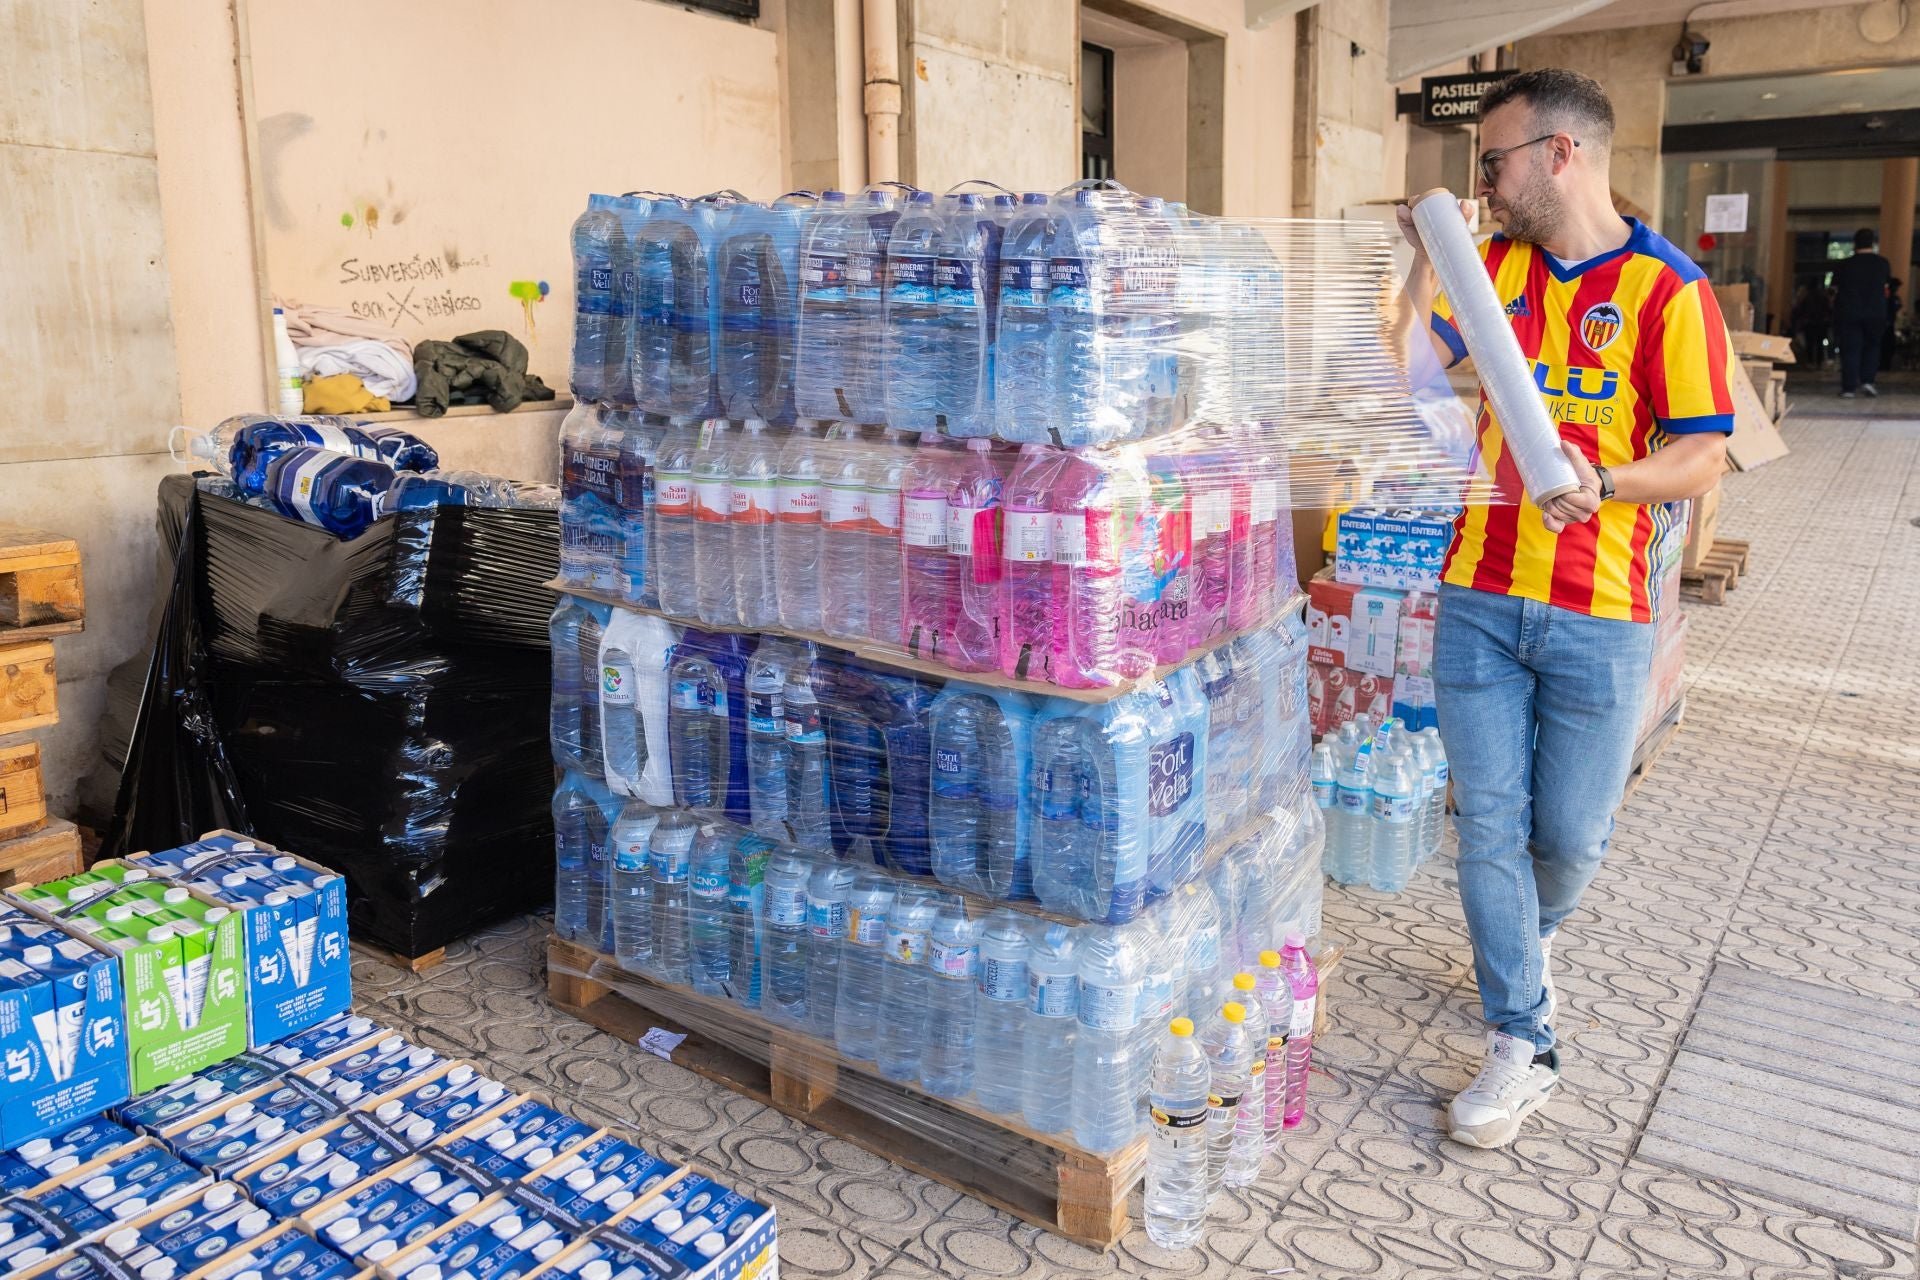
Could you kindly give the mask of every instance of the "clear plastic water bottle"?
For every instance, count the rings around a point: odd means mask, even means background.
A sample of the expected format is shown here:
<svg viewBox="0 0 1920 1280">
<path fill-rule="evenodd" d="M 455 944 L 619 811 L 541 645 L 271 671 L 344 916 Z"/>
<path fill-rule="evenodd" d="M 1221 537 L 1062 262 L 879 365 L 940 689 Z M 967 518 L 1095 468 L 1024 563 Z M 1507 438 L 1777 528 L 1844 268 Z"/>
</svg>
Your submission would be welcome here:
<svg viewBox="0 0 1920 1280">
<path fill-rule="evenodd" d="M 996 671 L 999 666 L 999 630 L 1004 608 L 1000 519 L 1004 476 L 992 453 L 992 442 L 982 436 L 967 439 L 964 455 L 951 471 L 946 506 L 947 552 L 953 563 L 950 575 L 956 587 L 951 643 L 941 658 L 951 669 L 966 672 Z"/>
<path fill-rule="evenodd" d="M 802 251 L 795 384 L 797 411 L 805 417 L 839 419 L 848 412 L 843 392 L 845 362 L 861 350 L 859 322 L 847 292 L 848 243 L 852 228 L 847 199 L 842 191 L 824 191 L 806 233 Z"/>
<path fill-rule="evenodd" d="M 742 626 L 761 628 L 778 625 L 776 590 L 776 505 L 779 481 L 780 447 L 762 420 L 748 418 L 730 459 L 732 555 L 731 562 L 736 617 Z"/>
<path fill-rule="evenodd" d="M 867 481 L 868 460 L 860 427 L 847 421 L 832 426 L 821 449 L 823 478 L 821 532 L 822 549 L 817 586 L 822 603 L 824 631 L 842 639 L 865 640 L 869 627 L 868 611 L 873 593 L 868 583 L 870 530 Z"/>
<path fill-rule="evenodd" d="M 930 1034 L 921 1065 L 922 1087 L 932 1095 L 953 1099 L 965 1098 L 973 1091 L 977 1032 L 979 957 L 979 923 L 969 918 L 962 901 L 944 896 L 930 934 L 928 952 Z"/>
<path fill-rule="evenodd" d="M 1051 544 L 1056 569 L 1053 681 L 1070 688 L 1106 687 L 1122 676 L 1137 677 L 1151 670 L 1155 661 L 1146 642 L 1147 632 L 1122 626 L 1127 602 L 1127 555 L 1123 535 L 1147 486 L 1137 460 L 1124 457 L 1069 457 L 1053 490 Z M 1134 645 L 1122 645 L 1123 633 L 1137 637 Z"/>
<path fill-rule="evenodd" d="M 976 1016 L 974 1093 L 981 1106 L 1008 1117 L 1020 1115 L 1026 1096 L 1024 1034 L 1028 1018 L 1030 942 L 1023 919 L 1017 912 L 1002 910 L 990 914 L 982 923 L 979 938 L 978 1007 Z"/>
<path fill-rule="evenodd" d="M 802 647 L 789 663 L 784 698 L 788 790 L 786 816 L 791 841 L 802 850 L 822 854 L 832 849 L 831 792 L 825 719 L 815 690 L 812 645 Z"/>
<path fill-rule="evenodd" d="M 931 192 L 916 192 L 909 198 L 888 242 L 886 263 L 887 285 L 885 316 L 886 420 L 895 427 L 917 431 L 936 430 L 948 391 L 947 356 L 936 299 L 943 220 Z"/>
<path fill-rule="evenodd" d="M 1095 1154 L 1118 1151 L 1132 1141 L 1138 1132 L 1140 1075 L 1135 1066 L 1142 984 L 1141 960 L 1128 935 L 1118 928 L 1096 927 L 1083 930 L 1077 944 L 1079 1018 L 1074 1047 L 1072 1130 L 1076 1144 Z M 1200 1107 L 1204 1115 L 1206 1089 L 1202 1085 Z"/>
<path fill-rule="evenodd" d="M 1373 772 L 1370 824 L 1370 859 L 1369 886 L 1380 892 L 1397 893 L 1406 887 L 1415 860 L 1417 787 L 1412 759 L 1404 748 L 1389 751 Z"/>
<path fill-rule="evenodd" d="M 660 812 L 638 801 L 630 801 L 621 811 L 608 837 L 612 845 L 610 896 L 616 956 L 623 968 L 636 973 L 651 970 L 655 949 L 655 887 L 649 866 L 649 846 L 662 822 Z"/>
<path fill-rule="evenodd" d="M 785 690 L 795 651 L 786 643 L 770 637 L 758 646 L 748 664 L 746 680 L 749 799 L 752 828 L 767 838 L 784 841 L 791 839 L 787 824 L 790 755 L 786 733 Z"/>
<path fill-rule="evenodd" d="M 1049 309 L 1053 251 L 1053 211 L 1046 193 L 1023 193 L 1018 211 L 1005 229 L 1000 262 L 998 326 L 994 357 L 994 415 L 999 438 L 1024 443 L 1043 443 L 1051 438 L 1049 427 L 1055 413 L 1055 383 L 1051 369 L 1052 328 Z"/>
<path fill-rule="evenodd" d="M 593 194 L 571 231 L 575 277 L 575 309 L 570 388 L 577 401 L 588 402 L 609 400 L 610 378 L 625 376 L 625 362 L 609 369 L 609 347 L 615 331 L 615 295 L 619 268 L 617 243 L 625 240 L 612 195 Z"/>
<path fill-rule="evenodd" d="M 653 884 L 653 956 L 652 977 L 675 986 L 690 986 L 689 884 L 692 849 L 698 828 L 694 818 L 678 810 L 669 810 L 662 814 L 648 847 Z"/>
<path fill-rule="evenodd" d="M 939 422 L 946 434 L 962 438 L 991 436 L 994 426 L 992 395 L 994 374 L 990 352 L 994 335 L 992 326 L 1002 234 L 1001 209 L 979 194 L 963 193 L 951 199 L 949 212 L 941 219 L 935 297 L 939 335 L 936 344 L 943 364 Z"/>
<path fill-rule="evenodd" d="M 913 456 L 913 435 L 888 427 L 869 445 L 864 470 L 870 536 L 865 580 L 870 593 L 866 616 L 867 637 L 895 649 L 903 644 L 902 612 L 903 526 L 903 483 Z"/>
<path fill-rule="evenodd" d="M 1292 998 L 1292 1017 L 1286 1049 L 1286 1102 L 1283 1120 L 1283 1128 L 1295 1128 L 1303 1119 L 1310 1072 L 1318 985 L 1317 968 L 1301 934 L 1291 933 L 1285 937 L 1280 964 Z"/>
<path fill-rule="evenodd" d="M 1060 717 L 1042 722 L 1036 729 L 1033 768 L 1037 805 L 1033 877 L 1037 897 L 1054 910 L 1066 910 L 1091 898 L 1094 850 L 1080 812 L 1088 789 L 1090 764 L 1082 747 L 1075 717 Z"/>
<path fill-rule="evenodd" d="M 1310 773 L 1311 793 L 1315 804 L 1325 821 L 1337 806 L 1338 770 L 1336 766 L 1331 743 L 1323 741 L 1314 745 L 1311 756 Z"/>
<path fill-rule="evenodd" d="M 809 1030 L 822 1040 L 833 1042 L 836 1030 L 836 1006 L 840 982 L 839 969 L 848 927 L 850 891 L 856 874 L 851 866 L 827 857 L 815 862 L 807 887 L 808 935 L 806 945 L 807 990 L 806 1005 Z"/>
<path fill-rule="evenodd" d="M 1328 814 L 1327 869 L 1334 879 L 1344 885 L 1364 882 L 1370 851 L 1369 821 L 1372 804 L 1371 748 L 1363 744 L 1342 765 L 1336 791 L 1336 808 Z"/>
<path fill-rule="evenodd" d="M 1427 842 L 1428 856 L 1437 851 L 1444 838 L 1448 792 L 1450 781 L 1450 768 L 1444 745 L 1437 728 L 1429 727 L 1420 731 L 1422 737 L 1430 743 L 1434 758 L 1434 787 L 1428 802 L 1429 806 L 1426 816 L 1428 827 Z"/>
<path fill-rule="evenodd" d="M 1216 1008 L 1231 998 L 1231 979 L 1236 967 L 1227 953 L 1228 916 L 1210 882 L 1203 879 L 1182 886 L 1178 892 L 1180 903 L 1178 931 L 1174 937 L 1176 947 L 1184 937 L 1185 956 L 1175 961 L 1184 969 L 1186 987 L 1184 1006 L 1197 1009 Z"/>
<path fill-rule="evenodd" d="M 582 724 L 585 686 L 590 670 L 581 660 L 580 632 L 589 615 L 582 602 L 563 596 L 548 625 L 552 666 L 549 718 L 550 749 L 555 763 L 562 770 L 582 768 L 584 762 L 582 751 Z M 592 676 L 597 682 L 598 674 L 596 663 Z"/>
<path fill-rule="evenodd" d="M 600 405 L 581 401 L 569 411 L 561 426 L 560 578 L 565 582 L 596 590 L 613 590 L 616 584 L 617 538 L 620 527 L 617 494 L 619 478 L 620 436 L 607 426 L 606 412 Z"/>
<path fill-rule="evenodd" d="M 653 594 L 648 583 L 650 540 L 649 525 L 654 498 L 654 464 L 666 429 L 663 421 L 634 413 L 621 413 L 626 425 L 619 433 L 618 478 L 616 489 L 616 532 L 615 591 L 625 600 L 646 604 Z"/>
<path fill-rule="evenodd" d="M 890 913 L 879 1022 L 877 1027 L 875 1063 L 882 1075 L 899 1082 L 917 1086 L 930 1028 L 929 987 L 932 977 L 926 962 L 933 925 L 942 905 L 939 895 L 920 886 L 900 885 Z"/>
<path fill-rule="evenodd" d="M 1046 1134 L 1066 1131 L 1074 1121 L 1073 1094 L 1079 1003 L 1079 987 L 1076 930 L 1063 923 L 1047 923 L 1033 939 L 1027 960 L 1028 981 L 1023 1046 L 1023 1096 L 1021 1112 L 1030 1128 Z"/>
<path fill-rule="evenodd" d="M 1281 952 L 1269 949 L 1259 953 L 1256 975 L 1256 988 L 1267 1026 L 1265 1053 L 1263 1124 L 1265 1148 L 1270 1152 L 1277 1146 L 1284 1124 L 1288 1071 L 1287 1048 L 1293 1025 L 1294 1003 L 1289 984 L 1283 971 Z"/>
<path fill-rule="evenodd" d="M 1232 978 L 1235 998 L 1231 1005 L 1242 1010 L 1241 1021 L 1247 1044 L 1247 1075 L 1233 1121 L 1233 1130 L 1223 1177 L 1224 1185 L 1236 1187 L 1250 1185 L 1257 1177 L 1266 1150 L 1265 1133 L 1267 1014 L 1257 990 L 1257 979 L 1243 971 Z"/>
<path fill-rule="evenodd" d="M 725 778 L 720 760 L 716 760 L 711 708 L 714 680 L 709 679 L 711 664 L 699 658 L 683 658 L 676 660 L 670 673 L 669 729 L 674 798 L 678 805 L 705 811 L 718 811 L 724 804 Z"/>
<path fill-rule="evenodd" d="M 674 617 L 692 619 L 699 615 L 695 551 L 697 521 L 693 469 L 702 429 L 694 418 L 675 418 L 659 448 L 654 470 L 655 501 L 651 522 L 653 578 L 659 609 Z"/>
<path fill-rule="evenodd" d="M 884 350 L 887 264 L 891 236 L 900 216 L 893 190 L 870 186 L 849 202 L 846 287 L 847 301 L 853 312 L 856 335 L 853 344 L 839 353 L 846 406 L 843 416 L 866 425 L 887 421 L 885 359 L 874 359 L 874 353 Z"/>
<path fill-rule="evenodd" d="M 761 1007 L 764 901 L 764 876 L 769 859 L 775 847 L 772 842 L 755 835 L 737 834 L 729 839 L 727 900 L 732 938 L 732 954 L 730 969 L 734 981 L 733 998 L 744 1008 L 757 1010 Z"/>
<path fill-rule="evenodd" d="M 1010 677 L 1052 682 L 1056 642 L 1055 625 L 1061 606 L 1052 546 L 1052 495 L 1070 455 L 1031 442 L 1022 447 L 1005 488 L 1002 543 L 1005 615 L 1001 629 L 1000 670 Z"/>
<path fill-rule="evenodd" d="M 739 619 L 732 565 L 734 550 L 731 536 L 733 436 L 725 419 L 709 419 L 701 426 L 699 446 L 693 456 L 693 479 L 695 518 L 693 545 L 695 582 L 700 620 L 714 626 L 737 626 Z"/>
<path fill-rule="evenodd" d="M 787 630 L 819 634 L 822 629 L 822 602 L 820 578 L 822 563 L 822 515 L 824 498 L 823 447 L 824 429 L 820 423 L 804 418 L 794 426 L 781 452 L 779 467 L 775 567 L 779 624 Z"/>
<path fill-rule="evenodd" d="M 904 478 L 902 528 L 903 566 L 903 644 L 914 656 L 944 661 L 952 645 L 952 636 L 959 609 L 958 575 L 961 561 L 948 553 L 948 497 L 960 459 L 956 451 L 938 432 L 923 433 Z"/>
<path fill-rule="evenodd" d="M 992 898 L 1030 900 L 1034 894 L 1032 879 L 1032 843 L 1025 799 L 1032 762 L 1032 743 L 1035 712 L 1032 702 L 1021 695 L 1002 692 L 988 699 L 983 696 L 986 712 L 981 732 L 982 755 L 978 786 L 981 819 L 979 851 L 975 867 L 984 895 Z"/>
<path fill-rule="evenodd" d="M 811 869 L 806 860 L 784 849 L 771 854 L 764 871 L 763 934 L 761 1010 L 769 1021 L 800 1030 L 807 1030 L 807 891 Z"/>
<path fill-rule="evenodd" d="M 1209 1203 L 1223 1185 L 1230 1157 L 1236 1142 L 1242 1102 L 1249 1087 L 1255 1042 L 1247 1023 L 1247 1008 L 1237 1001 L 1221 1005 L 1213 1017 L 1209 1018 L 1201 1041 L 1212 1071 L 1207 1126 L 1206 1195 Z"/>
<path fill-rule="evenodd" d="M 570 785 L 556 791 L 552 804 L 555 833 L 556 876 L 555 885 L 555 932 L 564 939 L 593 945 L 595 940 L 588 935 L 590 854 L 587 832 L 587 809 L 598 809 L 584 792 Z"/>
<path fill-rule="evenodd" d="M 974 888 L 979 882 L 978 869 L 983 820 L 979 772 L 982 761 L 982 718 L 978 699 L 960 693 L 937 700 L 929 729 L 931 761 L 929 827 L 934 873 L 943 883 L 959 888 Z"/>
<path fill-rule="evenodd" d="M 834 1042 L 841 1053 L 852 1060 L 871 1061 L 877 1053 L 876 1034 L 879 1020 L 890 920 L 895 894 L 894 881 L 877 870 L 858 871 L 848 891 L 847 929 L 840 962 L 840 985 L 835 1006 Z"/>
<path fill-rule="evenodd" d="M 379 518 L 383 496 L 395 481 L 395 472 L 383 463 L 314 448 L 293 448 L 275 455 L 267 465 L 261 496 L 280 515 L 322 528 L 342 539 L 355 538 Z"/>
<path fill-rule="evenodd" d="M 733 912 L 729 905 L 730 865 L 733 842 L 729 829 L 720 824 L 709 824 L 698 831 L 693 844 L 689 877 L 689 942 L 691 954 L 691 984 L 696 993 L 723 998 L 736 998 L 732 970 L 733 943 L 732 932 Z"/>
<path fill-rule="evenodd" d="M 1145 913 L 1125 927 L 1141 960 L 1141 983 L 1132 1062 L 1134 1079 L 1131 1097 L 1137 1109 L 1144 1109 L 1149 1095 L 1149 1079 L 1157 1047 L 1169 1018 L 1186 1006 L 1184 961 L 1186 950 L 1176 905 Z"/>
<path fill-rule="evenodd" d="M 634 655 L 616 643 L 602 647 L 598 662 L 601 718 L 605 768 L 610 776 L 629 779 L 638 777 L 641 767 L 641 728 L 636 710 L 637 680 Z"/>
<path fill-rule="evenodd" d="M 1149 1141 L 1144 1198 L 1145 1227 L 1152 1242 L 1166 1249 L 1188 1249 L 1198 1240 L 1207 1212 L 1208 1126 L 1211 1073 L 1207 1056 L 1195 1039 L 1192 1021 L 1183 1017 L 1172 1020 L 1155 1056 L 1150 1093 L 1153 1128 Z"/>
</svg>

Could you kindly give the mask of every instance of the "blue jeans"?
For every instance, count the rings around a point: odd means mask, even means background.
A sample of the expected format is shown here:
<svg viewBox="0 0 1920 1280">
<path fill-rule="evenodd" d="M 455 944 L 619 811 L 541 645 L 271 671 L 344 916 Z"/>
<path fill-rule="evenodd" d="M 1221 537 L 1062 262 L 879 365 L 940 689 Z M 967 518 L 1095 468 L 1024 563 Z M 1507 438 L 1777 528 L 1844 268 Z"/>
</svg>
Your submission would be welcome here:
<svg viewBox="0 0 1920 1280">
<path fill-rule="evenodd" d="M 1449 759 L 1459 839 L 1459 881 L 1485 1017 L 1495 1029 L 1532 1042 L 1540 1052 L 1552 1047 L 1554 1034 L 1547 1025 L 1540 938 L 1551 934 L 1575 906 L 1603 860 L 1631 764 L 1649 671 L 1654 629 L 1651 625 L 1593 617 L 1530 600 L 1443 584 L 1435 634 L 1434 666 L 1439 724 Z"/>
</svg>

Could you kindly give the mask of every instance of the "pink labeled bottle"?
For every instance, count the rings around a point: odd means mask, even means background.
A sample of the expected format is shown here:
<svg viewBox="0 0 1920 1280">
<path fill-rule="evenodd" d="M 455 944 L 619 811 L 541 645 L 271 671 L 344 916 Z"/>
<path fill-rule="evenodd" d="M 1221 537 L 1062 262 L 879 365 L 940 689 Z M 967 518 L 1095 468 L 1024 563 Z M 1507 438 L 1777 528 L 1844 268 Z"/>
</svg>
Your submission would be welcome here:
<svg viewBox="0 0 1920 1280">
<path fill-rule="evenodd" d="M 1001 508 L 1005 477 L 992 452 L 992 441 L 982 436 L 967 439 L 965 452 L 952 469 L 946 509 L 947 551 L 954 564 L 956 605 L 951 646 L 943 659 L 949 667 L 962 672 L 985 672 L 999 669 L 999 627 L 1002 616 L 1004 585 L 1001 551 Z"/>
<path fill-rule="evenodd" d="M 1130 654 L 1123 650 L 1121 629 L 1124 610 L 1123 539 L 1133 514 L 1141 504 L 1145 478 L 1110 457 L 1069 455 L 1053 491 L 1053 546 L 1055 561 L 1054 683 L 1071 688 L 1100 688 L 1151 669 L 1155 663 L 1149 649 L 1138 645 Z"/>
<path fill-rule="evenodd" d="M 1310 1067 L 1318 984 L 1317 969 L 1301 934 L 1289 932 L 1284 941 L 1281 968 L 1293 1000 L 1292 1017 L 1286 1047 L 1286 1089 L 1283 1128 L 1296 1128 L 1303 1120 Z"/>
<path fill-rule="evenodd" d="M 947 498 L 958 457 L 946 440 L 938 432 L 923 433 L 905 474 L 902 487 L 902 640 L 907 651 L 914 656 L 944 662 L 952 645 L 952 633 L 959 609 L 957 559 L 947 553 Z"/>
<path fill-rule="evenodd" d="M 1244 427 L 1241 455 L 1249 480 L 1249 589 L 1235 595 L 1235 601 L 1245 607 L 1244 615 L 1230 615 L 1230 625 L 1237 630 L 1271 621 L 1279 608 L 1283 540 L 1291 550 L 1291 526 L 1281 524 L 1290 518 L 1287 472 L 1278 450 L 1269 443 L 1269 433 L 1257 422 Z M 1289 556 L 1285 563 L 1289 575 L 1293 567 Z"/>
<path fill-rule="evenodd" d="M 1123 649 L 1133 640 L 1151 653 L 1155 663 L 1177 663 L 1187 658 L 1193 610 L 1192 513 L 1189 494 L 1177 458 L 1163 456 L 1149 459 L 1149 495 L 1128 545 L 1126 620 L 1123 624 Z M 1145 635 L 1128 637 L 1128 630 Z"/>
<path fill-rule="evenodd" d="M 1211 452 L 1183 458 L 1181 468 L 1190 514 L 1192 582 L 1186 644 L 1188 653 L 1220 638 L 1226 633 L 1231 581 L 1231 516 L 1233 505 L 1233 479 L 1226 454 Z"/>
<path fill-rule="evenodd" d="M 1029 443 L 1022 446 L 1005 490 L 1002 515 L 1003 593 L 1004 609 L 999 658 L 1001 671 L 1010 678 L 1050 683 L 1054 680 L 1055 616 L 1059 609 L 1052 543 L 1053 493 L 1069 455 L 1043 444 Z"/>
</svg>

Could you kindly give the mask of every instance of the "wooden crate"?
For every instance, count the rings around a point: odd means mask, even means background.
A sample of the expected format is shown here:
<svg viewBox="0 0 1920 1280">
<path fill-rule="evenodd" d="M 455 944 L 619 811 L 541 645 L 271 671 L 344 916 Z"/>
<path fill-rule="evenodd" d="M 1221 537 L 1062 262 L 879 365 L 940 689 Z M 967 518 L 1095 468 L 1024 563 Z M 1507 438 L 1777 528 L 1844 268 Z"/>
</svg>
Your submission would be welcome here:
<svg viewBox="0 0 1920 1280">
<path fill-rule="evenodd" d="M 78 545 L 72 538 L 0 523 L 0 641 L 12 641 L 80 631 L 84 615 L 84 594 Z"/>
<path fill-rule="evenodd" d="M 78 828 L 67 819 L 53 818 L 39 831 L 0 843 L 0 889 L 37 884 L 77 874 L 84 869 L 82 843 Z"/>
<path fill-rule="evenodd" d="M 58 721 L 54 646 L 49 641 L 37 640 L 22 644 L 0 646 L 0 736 L 51 725 Z"/>
<path fill-rule="evenodd" d="M 47 825 L 48 819 L 41 768 L 40 746 L 36 741 L 0 744 L 0 841 L 37 831 Z"/>
<path fill-rule="evenodd" d="M 1747 568 L 1750 544 L 1743 540 L 1716 538 L 1697 567 L 1683 567 L 1681 577 L 1682 595 L 1708 605 L 1718 605 L 1724 602 L 1726 593 L 1736 588 Z"/>
<path fill-rule="evenodd" d="M 685 1037 L 670 1053 L 671 1061 L 817 1128 L 1050 1231 L 1096 1249 L 1110 1248 L 1128 1229 L 1127 1197 L 1144 1173 L 1146 1138 L 1111 1156 L 1085 1152 L 1060 1135 L 1041 1134 L 967 1103 L 939 1099 L 871 1075 L 872 1068 L 845 1062 L 829 1047 L 802 1036 L 775 1030 L 726 1001 L 656 984 L 621 970 L 612 959 L 555 937 L 548 941 L 549 997 L 563 1010 L 632 1045 L 656 1028 Z M 725 1041 L 696 1027 L 724 1027 Z"/>
<path fill-rule="evenodd" d="M 416 975 L 427 972 L 439 966 L 445 959 L 445 948 L 441 947 L 419 956 L 409 956 L 369 943 L 354 939 L 350 944 L 354 950 L 380 962 Z"/>
</svg>

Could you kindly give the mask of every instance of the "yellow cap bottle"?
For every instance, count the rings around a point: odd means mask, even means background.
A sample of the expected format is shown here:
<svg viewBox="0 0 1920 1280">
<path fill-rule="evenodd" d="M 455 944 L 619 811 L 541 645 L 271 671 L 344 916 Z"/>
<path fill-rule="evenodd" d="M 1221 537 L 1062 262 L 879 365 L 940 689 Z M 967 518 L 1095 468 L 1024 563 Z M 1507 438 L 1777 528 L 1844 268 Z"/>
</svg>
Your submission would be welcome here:
<svg viewBox="0 0 1920 1280">
<path fill-rule="evenodd" d="M 1268 968 L 1279 968 L 1281 964 L 1281 956 L 1277 951 L 1266 950 L 1261 952 L 1258 958 L 1261 965 Z"/>
<path fill-rule="evenodd" d="M 1179 1017 L 1172 1020 L 1169 1026 L 1170 1033 L 1176 1037 L 1189 1037 L 1193 1034 L 1194 1026 L 1190 1019 L 1183 1017 Z"/>
<path fill-rule="evenodd" d="M 1242 1024 L 1246 1017 L 1246 1008 L 1238 1002 L 1230 1002 L 1223 1005 L 1221 1012 L 1223 1018 L 1230 1024 Z"/>
<path fill-rule="evenodd" d="M 1236 991 L 1245 992 L 1254 992 L 1257 988 L 1256 979 L 1249 973 L 1241 972 L 1234 975 L 1232 979 L 1232 986 Z"/>
</svg>

